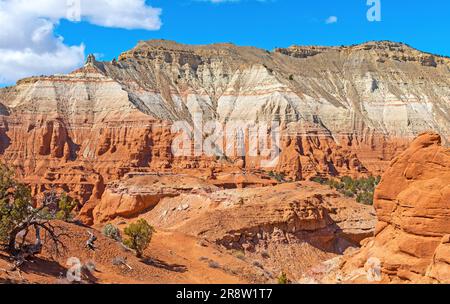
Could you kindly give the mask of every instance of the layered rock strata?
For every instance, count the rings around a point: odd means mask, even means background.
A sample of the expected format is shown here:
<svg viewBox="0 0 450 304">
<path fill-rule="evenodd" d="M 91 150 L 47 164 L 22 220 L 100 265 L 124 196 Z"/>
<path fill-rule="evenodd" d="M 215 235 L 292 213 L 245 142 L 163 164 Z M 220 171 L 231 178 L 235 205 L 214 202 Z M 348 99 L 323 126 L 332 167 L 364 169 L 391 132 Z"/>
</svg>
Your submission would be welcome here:
<svg viewBox="0 0 450 304">
<path fill-rule="evenodd" d="M 192 125 L 196 114 L 201 114 L 203 121 L 213 119 L 221 123 L 241 121 L 252 123 L 278 121 L 281 127 L 280 158 L 271 168 L 262 168 L 283 173 L 290 179 L 304 179 L 314 175 L 344 175 L 379 174 L 390 160 L 409 143 L 414 136 L 425 130 L 440 132 L 444 143 L 448 143 L 450 131 L 449 116 L 449 59 L 420 52 L 403 44 L 388 42 L 372 42 L 356 46 L 327 48 L 295 47 L 268 52 L 260 49 L 223 44 L 204 46 L 189 46 L 160 40 L 143 42 L 111 62 L 99 62 L 91 57 L 84 67 L 70 74 L 28 78 L 18 82 L 16 86 L 0 90 L 0 152 L 2 160 L 13 166 L 39 191 L 57 185 L 73 193 L 83 204 L 100 198 L 107 183 L 120 179 L 130 172 L 170 172 L 189 169 L 196 170 L 210 169 L 218 171 L 237 168 L 248 172 L 261 169 L 262 151 L 253 157 L 193 156 L 180 157 L 173 154 L 171 147 L 176 134 L 171 132 L 172 123 L 180 120 Z"/>
</svg>

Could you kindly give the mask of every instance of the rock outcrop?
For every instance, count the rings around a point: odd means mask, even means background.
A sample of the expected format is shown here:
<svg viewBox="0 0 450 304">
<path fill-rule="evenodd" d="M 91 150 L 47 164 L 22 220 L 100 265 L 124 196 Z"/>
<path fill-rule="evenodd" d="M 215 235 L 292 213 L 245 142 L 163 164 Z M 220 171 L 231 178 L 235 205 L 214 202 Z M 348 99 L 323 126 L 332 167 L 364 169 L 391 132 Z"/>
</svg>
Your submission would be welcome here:
<svg viewBox="0 0 450 304">
<path fill-rule="evenodd" d="M 281 184 L 271 187 L 224 190 L 212 192 L 185 193 L 173 198 L 164 198 L 154 209 L 140 215 L 156 227 L 168 231 L 174 231 L 195 237 L 207 243 L 217 245 L 242 258 L 258 261 L 259 265 L 272 273 L 286 272 L 291 279 L 298 279 L 311 266 L 343 253 L 348 249 L 358 247 L 361 240 L 373 236 L 376 220 L 373 207 L 360 204 L 324 186 L 311 182 Z"/>
<path fill-rule="evenodd" d="M 442 147 L 440 135 L 432 133 L 424 133 L 417 138 L 406 151 L 396 158 L 383 176 L 382 180 L 375 193 L 375 205 L 378 221 L 374 238 L 364 240 L 364 245 L 360 251 L 344 259 L 343 263 L 335 265 L 339 270 L 326 277 L 330 281 L 336 280 L 336 273 L 340 279 L 362 281 L 366 280 L 366 276 L 355 276 L 371 260 L 379 261 L 381 281 L 395 283 L 450 283 L 450 149 Z"/>
<path fill-rule="evenodd" d="M 102 197 L 101 201 L 95 207 L 93 211 L 93 219 L 95 223 L 103 223 L 113 220 L 118 217 L 125 218 L 132 218 L 137 216 L 154 208 L 162 199 L 179 196 L 184 193 L 191 193 L 202 192 L 206 193 L 219 190 L 218 188 L 205 182 L 201 179 L 183 175 L 167 175 L 163 176 L 155 174 L 151 175 L 141 174 L 128 174 L 121 182 L 114 182 L 107 186 L 106 190 Z"/>
</svg>

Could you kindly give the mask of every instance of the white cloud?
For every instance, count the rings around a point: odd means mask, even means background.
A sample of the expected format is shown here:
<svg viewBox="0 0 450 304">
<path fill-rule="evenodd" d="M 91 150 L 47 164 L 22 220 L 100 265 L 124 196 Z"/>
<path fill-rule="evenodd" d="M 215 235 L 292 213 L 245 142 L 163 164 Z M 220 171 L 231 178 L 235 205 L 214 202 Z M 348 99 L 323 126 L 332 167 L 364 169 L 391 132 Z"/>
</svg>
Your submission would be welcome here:
<svg viewBox="0 0 450 304">
<path fill-rule="evenodd" d="M 338 17 L 336 16 L 332 16 L 328 17 L 325 21 L 326 24 L 333 24 L 338 22 Z"/>
<path fill-rule="evenodd" d="M 54 29 L 62 19 L 77 21 L 82 20 L 100 26 L 129 29 L 158 30 L 161 26 L 160 14 L 162 10 L 146 5 L 145 0 L 0 0 L 0 83 L 10 83 L 27 76 L 68 72 L 83 64 L 84 58 L 84 45 L 69 46 L 64 43 L 63 37 L 55 36 Z"/>
</svg>

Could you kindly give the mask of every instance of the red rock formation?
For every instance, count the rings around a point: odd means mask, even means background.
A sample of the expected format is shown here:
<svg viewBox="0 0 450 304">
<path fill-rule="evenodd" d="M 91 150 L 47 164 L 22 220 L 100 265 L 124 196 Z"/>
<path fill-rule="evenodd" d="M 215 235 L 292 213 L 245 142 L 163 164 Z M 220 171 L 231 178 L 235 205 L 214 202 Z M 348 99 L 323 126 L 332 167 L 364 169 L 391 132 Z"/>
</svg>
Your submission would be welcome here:
<svg viewBox="0 0 450 304">
<path fill-rule="evenodd" d="M 182 175 L 160 175 L 154 174 L 150 175 L 144 174 L 130 174 L 121 181 L 110 184 L 107 188 L 100 201 L 95 207 L 93 211 L 93 221 L 96 223 L 103 223 L 113 220 L 118 217 L 125 218 L 132 218 L 152 209 L 164 198 L 176 197 L 184 193 L 190 193 L 200 190 L 204 192 L 210 192 L 218 189 L 198 178 Z"/>
<path fill-rule="evenodd" d="M 342 280 L 349 280 L 364 281 L 367 277 L 358 275 L 370 259 L 379 261 L 381 266 L 381 282 L 405 283 L 450 283 L 450 149 L 441 146 L 441 137 L 433 133 L 424 133 L 417 138 L 406 151 L 392 161 L 390 168 L 386 171 L 375 193 L 375 206 L 378 218 L 375 235 L 373 239 L 364 240 L 362 249 L 351 257 L 346 257 L 338 272 Z M 336 272 L 326 279 L 330 281 L 336 280 Z"/>
<path fill-rule="evenodd" d="M 422 65 L 428 60 L 420 52 L 401 44 L 383 42 L 345 48 L 311 48 L 269 52 L 252 48 L 242 48 L 227 44 L 204 46 L 188 46 L 166 41 L 140 42 L 133 50 L 123 54 L 117 63 L 98 62 L 91 57 L 87 65 L 69 74 L 29 78 L 19 81 L 16 86 L 0 90 L 0 159 L 16 167 L 24 179 L 32 184 L 36 192 L 56 185 L 70 192 L 88 206 L 83 211 L 83 216 L 90 214 L 103 193 L 103 185 L 122 178 L 129 172 L 175 172 L 188 169 L 195 175 L 201 170 L 214 170 L 219 173 L 236 169 L 252 173 L 261 170 L 282 172 L 290 179 L 306 179 L 313 175 L 343 175 L 380 174 L 388 163 L 416 133 L 431 127 L 442 133 L 444 141 L 448 141 L 448 94 L 445 81 L 448 77 L 448 60 L 435 57 L 436 67 Z M 175 157 L 170 150 L 175 135 L 169 131 L 173 122 L 180 120 L 192 123 L 194 114 L 199 112 L 206 120 L 215 119 L 220 123 L 243 121 L 251 123 L 279 121 L 282 126 L 280 161 L 269 168 L 261 168 L 262 155 L 252 157 L 209 157 L 203 156 Z M 400 54 L 408 54 L 401 66 L 396 63 Z M 390 85 L 403 82 L 401 87 Z"/>
<path fill-rule="evenodd" d="M 443 248 L 437 249 L 439 245 L 448 247 L 448 238 L 450 234 L 450 150 L 441 146 L 441 139 L 439 135 L 428 133 L 418 137 L 404 153 L 393 161 L 390 168 L 386 172 L 375 194 L 375 205 L 379 221 L 377 226 L 374 248 L 378 248 L 374 254 L 380 254 L 384 269 L 387 275 L 414 282 L 430 275 L 431 267 L 436 268 L 438 261 L 434 258 Z M 442 269 L 432 271 L 436 276 L 432 278 L 441 282 L 450 282 L 450 264 L 441 263 Z"/>
<path fill-rule="evenodd" d="M 307 269 L 313 265 L 342 253 L 349 247 L 356 247 L 362 239 L 372 236 L 376 221 L 372 206 L 361 205 L 325 186 L 310 182 L 284 184 L 271 187 L 224 190 L 212 192 L 184 193 L 177 197 L 163 199 L 156 207 L 140 216 L 159 229 L 187 234 L 218 245 L 232 253 L 240 252 L 248 260 L 255 260 L 274 273 L 285 271 L 291 279 L 297 279 Z"/>
</svg>

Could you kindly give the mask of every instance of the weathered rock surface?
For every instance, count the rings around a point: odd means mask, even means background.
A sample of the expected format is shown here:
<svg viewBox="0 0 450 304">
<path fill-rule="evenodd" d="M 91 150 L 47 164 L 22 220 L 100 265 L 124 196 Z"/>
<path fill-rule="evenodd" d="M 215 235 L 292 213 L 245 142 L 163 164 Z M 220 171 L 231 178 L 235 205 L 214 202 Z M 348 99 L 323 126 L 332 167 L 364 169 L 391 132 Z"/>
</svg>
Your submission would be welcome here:
<svg viewBox="0 0 450 304">
<path fill-rule="evenodd" d="M 361 239 L 373 235 L 376 220 L 373 207 L 359 204 L 326 187 L 310 182 L 298 182 L 266 187 L 223 190 L 204 182 L 200 179 L 176 174 L 159 176 L 136 172 L 127 175 L 122 181 L 108 184 L 100 203 L 91 211 L 96 221 L 91 227 L 61 222 L 53 223 L 65 233 L 60 239 L 65 246 L 60 255 L 52 256 L 51 243 L 45 242 L 44 251 L 22 267 L 22 274 L 11 270 L 10 262 L 5 253 L 0 251 L 0 281 L 31 283 L 69 283 L 63 275 L 67 271 L 69 258 L 76 257 L 84 264 L 95 262 L 96 269 L 85 279 L 86 283 L 276 283 L 280 271 L 286 272 L 295 281 L 311 266 L 340 254 L 358 244 Z M 118 242 L 108 238 L 101 233 L 106 221 L 120 228 L 125 239 L 123 229 L 139 218 L 145 218 L 156 230 L 149 247 L 140 259 Z M 86 246 L 89 230 L 97 236 L 95 256 Z M 30 232 L 28 239 L 32 243 L 34 239 Z"/>
<path fill-rule="evenodd" d="M 273 187 L 239 189 L 191 194 L 186 193 L 174 198 L 163 198 L 155 208 L 141 216 L 160 229 L 186 234 L 222 247 L 247 260 L 255 260 L 265 269 L 277 274 L 281 271 L 288 273 L 290 278 L 297 279 L 311 266 L 343 253 L 347 249 L 359 246 L 360 241 L 373 235 L 376 221 L 373 207 L 359 204 L 326 187 L 309 182 L 283 184 Z"/>
<path fill-rule="evenodd" d="M 102 196 L 105 184 L 121 179 L 130 171 L 169 172 L 188 169 L 213 169 L 219 171 L 231 168 L 259 170 L 262 156 L 219 160 L 213 157 L 173 157 L 171 145 L 175 135 L 170 132 L 171 123 L 178 120 L 193 122 L 193 113 L 201 113 L 204 120 L 213 118 L 221 122 L 236 121 L 256 122 L 278 120 L 283 128 L 280 160 L 272 170 L 284 173 L 290 178 L 301 179 L 313 175 L 357 175 L 369 172 L 378 174 L 393 157 L 407 145 L 414 136 L 425 130 L 440 132 L 444 142 L 448 142 L 450 131 L 449 90 L 449 59 L 423 53 L 402 44 L 387 42 L 372 42 L 357 46 L 334 48 L 309 48 L 297 47 L 269 52 L 260 49 L 223 44 L 204 46 L 189 46 L 167 41 L 142 42 L 113 62 L 98 62 L 91 58 L 84 67 L 70 74 L 30 78 L 19 81 L 15 87 L 0 89 L 0 152 L 2 160 L 17 167 L 23 177 L 32 182 L 37 192 L 56 185 L 69 191 L 84 204 L 90 204 L 89 213 Z"/>
<path fill-rule="evenodd" d="M 164 198 L 169 197 L 175 197 L 185 193 L 207 192 L 217 191 L 218 188 L 205 182 L 201 179 L 183 175 L 162 175 L 130 174 L 119 182 L 114 182 L 107 186 L 106 190 L 98 204 L 93 211 L 93 219 L 95 223 L 103 223 L 113 220 L 118 217 L 125 218 L 132 218 L 152 209 Z"/>
<path fill-rule="evenodd" d="M 362 269 L 369 259 L 375 259 L 380 262 L 381 278 L 382 282 L 405 283 L 450 283 L 449 243 L 450 231 L 450 149 L 442 147 L 440 135 L 432 133 L 426 133 L 419 136 L 406 151 L 394 160 L 384 175 L 375 193 L 375 206 L 378 218 L 378 222 L 374 238 L 365 240 L 362 249 L 354 255 L 345 258 L 341 264 L 336 264 L 340 278 L 364 281 L 365 276 L 354 276 L 358 269 Z M 333 281 L 336 277 L 336 272 L 326 279 Z"/>
</svg>

